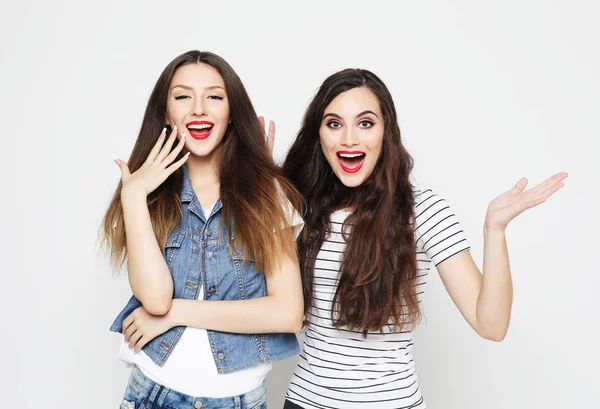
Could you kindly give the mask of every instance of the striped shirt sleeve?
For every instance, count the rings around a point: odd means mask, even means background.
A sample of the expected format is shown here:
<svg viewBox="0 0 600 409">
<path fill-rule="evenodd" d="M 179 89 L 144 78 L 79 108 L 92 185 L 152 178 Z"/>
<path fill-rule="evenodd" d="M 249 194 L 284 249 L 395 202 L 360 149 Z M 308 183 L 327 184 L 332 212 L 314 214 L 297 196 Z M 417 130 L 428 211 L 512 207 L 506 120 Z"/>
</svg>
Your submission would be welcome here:
<svg viewBox="0 0 600 409">
<path fill-rule="evenodd" d="M 415 238 L 417 247 L 420 251 L 424 251 L 436 266 L 454 255 L 470 248 L 468 244 L 467 240 L 456 216 L 445 200 L 429 189 L 415 191 Z"/>
<path fill-rule="evenodd" d="M 295 239 L 297 239 L 304 226 L 304 220 L 286 196 L 281 187 L 279 183 L 275 181 L 282 207 L 286 218 L 285 223 L 281 228 L 284 229 L 290 227 L 293 229 Z"/>
</svg>

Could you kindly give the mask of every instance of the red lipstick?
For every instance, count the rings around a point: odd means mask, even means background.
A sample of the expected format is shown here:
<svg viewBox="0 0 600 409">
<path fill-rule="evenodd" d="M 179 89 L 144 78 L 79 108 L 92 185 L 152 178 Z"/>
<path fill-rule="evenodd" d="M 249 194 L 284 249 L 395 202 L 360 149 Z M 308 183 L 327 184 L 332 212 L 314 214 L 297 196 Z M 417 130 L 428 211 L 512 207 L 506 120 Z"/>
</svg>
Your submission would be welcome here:
<svg viewBox="0 0 600 409">
<path fill-rule="evenodd" d="M 193 121 L 186 124 L 187 130 L 188 128 L 189 133 L 194 139 L 199 140 L 204 140 L 208 138 L 212 132 L 214 125 L 214 123 L 207 121 Z"/>
<path fill-rule="evenodd" d="M 356 173 L 361 169 L 364 164 L 366 155 L 365 152 L 359 151 L 337 151 L 336 154 L 339 163 L 344 172 L 349 173 Z"/>
</svg>

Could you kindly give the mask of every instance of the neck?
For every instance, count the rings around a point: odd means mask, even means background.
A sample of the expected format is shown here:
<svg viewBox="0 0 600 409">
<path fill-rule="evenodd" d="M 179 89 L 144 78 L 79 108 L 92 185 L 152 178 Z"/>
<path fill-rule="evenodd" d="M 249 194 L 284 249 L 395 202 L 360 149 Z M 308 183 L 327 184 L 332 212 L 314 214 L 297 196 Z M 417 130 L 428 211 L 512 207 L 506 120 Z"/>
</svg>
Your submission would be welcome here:
<svg viewBox="0 0 600 409">
<path fill-rule="evenodd" d="M 220 156 L 214 150 L 211 155 L 200 157 L 191 155 L 186 164 L 189 177 L 194 191 L 199 200 L 202 207 L 206 208 L 213 205 L 220 195 L 220 182 L 218 174 L 220 161 L 219 160 Z"/>
<path fill-rule="evenodd" d="M 186 163 L 186 165 L 191 182 L 193 186 L 200 186 L 220 183 L 218 174 L 219 170 L 219 156 L 215 150 L 208 156 L 199 157 L 192 154 Z"/>
</svg>

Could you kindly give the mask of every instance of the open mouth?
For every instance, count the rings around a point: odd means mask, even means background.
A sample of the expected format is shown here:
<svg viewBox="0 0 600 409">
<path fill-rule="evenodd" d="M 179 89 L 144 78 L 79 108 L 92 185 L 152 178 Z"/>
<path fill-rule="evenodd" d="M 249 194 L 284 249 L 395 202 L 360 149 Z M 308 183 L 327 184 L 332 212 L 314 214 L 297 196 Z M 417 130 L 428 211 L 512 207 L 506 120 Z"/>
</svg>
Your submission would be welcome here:
<svg viewBox="0 0 600 409">
<path fill-rule="evenodd" d="M 207 121 L 194 121 L 186 124 L 187 130 L 188 128 L 189 133 L 194 139 L 199 140 L 207 139 L 213 131 L 214 123 Z"/>
<path fill-rule="evenodd" d="M 364 163 L 366 156 L 365 152 L 357 151 L 338 151 L 336 154 L 339 163 L 343 170 L 347 173 L 355 173 L 359 171 L 362 167 Z"/>
</svg>

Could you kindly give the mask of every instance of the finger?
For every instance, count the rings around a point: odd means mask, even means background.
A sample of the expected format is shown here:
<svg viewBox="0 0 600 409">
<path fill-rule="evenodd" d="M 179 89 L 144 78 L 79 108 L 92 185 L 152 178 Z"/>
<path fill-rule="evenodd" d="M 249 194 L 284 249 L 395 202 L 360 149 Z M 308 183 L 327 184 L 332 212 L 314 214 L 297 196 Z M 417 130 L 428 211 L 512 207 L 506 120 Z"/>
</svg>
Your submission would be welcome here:
<svg viewBox="0 0 600 409">
<path fill-rule="evenodd" d="M 149 340 L 147 336 L 142 336 L 139 340 L 135 346 L 134 351 L 136 353 L 140 352 L 142 348 L 146 345 Z"/>
<path fill-rule="evenodd" d="M 182 134 L 182 135 L 177 145 L 173 151 L 162 161 L 161 165 L 165 167 L 171 164 L 177 157 L 182 150 L 185 144 L 186 136 L 186 134 Z"/>
<path fill-rule="evenodd" d="M 141 330 L 138 330 L 131 336 L 129 342 L 129 346 L 133 349 L 139 340 L 143 335 Z"/>
<path fill-rule="evenodd" d="M 122 329 L 123 333 L 125 332 L 128 327 L 132 324 L 134 320 L 132 314 L 130 314 L 130 315 L 126 317 L 124 321 L 123 320 Z"/>
<path fill-rule="evenodd" d="M 118 165 L 120 169 L 122 174 L 122 178 L 126 178 L 126 177 L 130 176 L 131 173 L 130 172 L 127 164 L 122 160 L 117 158 L 113 158 L 114 162 Z"/>
<path fill-rule="evenodd" d="M 178 161 L 166 168 L 167 176 L 167 177 L 177 170 L 178 169 L 186 162 L 190 155 L 190 152 L 188 152 Z"/>
<path fill-rule="evenodd" d="M 136 325 L 130 325 L 124 333 L 125 339 L 127 341 L 129 341 L 131 337 L 137 330 L 138 329 Z"/>
<path fill-rule="evenodd" d="M 513 192 L 521 193 L 524 190 L 528 184 L 528 179 L 524 177 L 518 181 L 512 189 Z"/>
<path fill-rule="evenodd" d="M 526 204 L 524 211 L 525 210 L 526 210 L 539 205 L 545 202 L 547 200 L 543 197 L 537 197 L 537 198 L 529 200 Z"/>
<path fill-rule="evenodd" d="M 273 152 L 275 135 L 275 125 L 274 121 L 270 121 L 269 126 L 269 128 L 267 136 L 267 146 L 269 150 L 271 153 Z"/>
<path fill-rule="evenodd" d="M 166 156 L 170 153 L 172 147 L 178 133 L 178 129 L 177 126 L 174 126 L 172 131 L 168 139 L 158 154 L 154 161 L 154 163 L 162 163 L 162 162 Z"/>
<path fill-rule="evenodd" d="M 525 178 L 521 178 L 512 188 L 501 195 L 496 199 L 498 199 L 504 197 L 511 199 L 521 194 L 527 185 L 529 181 Z"/>
<path fill-rule="evenodd" d="M 546 199 L 553 195 L 555 193 L 563 187 L 564 187 L 564 184 L 561 182 L 558 183 L 552 186 L 545 191 L 541 193 L 541 197 L 545 198 Z"/>
<path fill-rule="evenodd" d="M 560 182 L 561 181 L 568 176 L 566 173 L 562 172 L 554 175 L 543 182 L 542 182 L 533 188 L 532 190 L 536 192 L 536 193 L 541 192 L 546 190 L 556 183 Z"/>
<path fill-rule="evenodd" d="M 264 133 L 265 126 L 264 116 L 263 118 L 263 116 L 259 116 L 258 119 L 259 122 Z"/>
<path fill-rule="evenodd" d="M 167 127 L 163 128 L 156 142 L 144 164 L 145 165 L 152 163 L 155 160 L 163 145 L 166 137 L 166 128 Z"/>
</svg>

